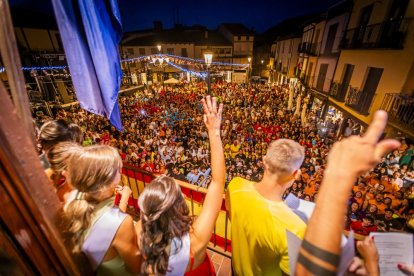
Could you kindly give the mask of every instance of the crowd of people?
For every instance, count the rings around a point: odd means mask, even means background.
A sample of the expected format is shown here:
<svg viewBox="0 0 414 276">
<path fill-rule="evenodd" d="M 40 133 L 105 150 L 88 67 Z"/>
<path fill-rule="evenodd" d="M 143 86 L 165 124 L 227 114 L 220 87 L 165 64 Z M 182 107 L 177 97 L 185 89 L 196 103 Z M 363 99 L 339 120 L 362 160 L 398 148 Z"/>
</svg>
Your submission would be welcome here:
<svg viewBox="0 0 414 276">
<path fill-rule="evenodd" d="M 160 93 L 150 91 L 119 97 L 125 131 L 121 133 L 102 118 L 86 112 L 76 106 L 69 111 L 60 110 L 55 118 L 79 125 L 85 134 L 84 145 L 105 144 L 118 148 L 125 163 L 156 174 L 165 174 L 201 187 L 207 188 L 211 180 L 210 172 L 209 145 L 206 132 L 202 126 L 201 106 L 199 100 L 205 91 L 201 86 L 189 84 L 168 88 Z M 254 182 L 260 181 L 263 176 L 263 167 L 262 157 L 265 153 L 270 142 L 282 138 L 295 140 L 306 149 L 304 162 L 301 167 L 302 175 L 287 192 L 305 200 L 313 201 L 317 199 L 328 153 L 334 137 L 322 136 L 318 129 L 315 114 L 311 111 L 305 124 L 298 118 L 293 116 L 293 110 L 286 110 L 286 103 L 288 99 L 287 87 L 256 84 L 249 86 L 230 84 L 215 84 L 213 88 L 214 93 L 229 111 L 224 114 L 221 131 L 227 168 L 226 179 L 227 184 L 235 177 L 241 177 Z M 346 227 L 366 236 L 371 231 L 405 231 L 406 223 L 413 215 L 414 185 L 414 145 L 403 138 L 400 147 L 384 157 L 382 161 L 375 169 L 358 179 L 350 199 Z"/>
<path fill-rule="evenodd" d="M 200 101 L 206 92 L 203 84 L 184 84 L 170 87 L 165 90 L 158 89 L 120 96 L 119 100 L 124 128 L 123 133 L 117 130 L 105 119 L 86 112 L 75 105 L 69 110 L 59 110 L 54 118 L 80 127 L 77 131 L 71 131 L 72 141 L 80 142 L 87 148 L 92 145 L 103 145 L 117 148 L 124 164 L 131 165 L 155 174 L 166 175 L 206 188 L 218 182 L 213 163 L 213 149 L 211 143 L 211 133 L 203 125 L 206 107 Z M 317 128 L 318 120 L 315 112 L 308 107 L 310 111 L 304 120 L 294 115 L 294 111 L 286 108 L 289 95 L 287 86 L 256 84 L 245 85 L 217 83 L 213 85 L 213 93 L 219 103 L 223 103 L 225 108 L 218 133 L 221 138 L 226 171 L 224 175 L 226 186 L 234 180 L 242 178 L 250 182 L 262 182 L 269 178 L 269 157 L 263 158 L 270 152 L 269 144 L 275 141 L 293 140 L 304 149 L 302 162 L 295 164 L 300 172 L 296 173 L 291 187 L 282 191 L 281 198 L 286 197 L 289 192 L 304 200 L 317 201 L 327 166 L 328 157 L 339 126 L 339 122 L 331 122 L 333 128 L 328 135 Z M 345 221 L 345 227 L 366 236 L 372 231 L 407 231 L 413 216 L 414 184 L 413 151 L 414 145 L 402 138 L 400 147 L 384 157 L 376 167 L 355 180 L 353 191 L 348 201 L 348 211 Z M 64 202 L 70 197 L 83 199 L 81 195 L 68 191 L 60 195 Z M 57 147 L 46 154 L 52 162 L 60 154 Z M 67 155 L 79 155 L 79 147 L 73 145 Z M 63 175 L 61 172 L 54 178 L 58 190 Z M 197 265 L 203 264 L 203 251 L 196 261 Z M 145 262 L 149 272 L 154 268 L 154 263 Z M 40 125 L 49 118 L 37 117 Z M 159 269 L 165 270 L 165 265 L 160 265 Z M 304 237 L 303 228 L 299 236 Z M 150 217 L 143 220 L 151 221 Z"/>
</svg>

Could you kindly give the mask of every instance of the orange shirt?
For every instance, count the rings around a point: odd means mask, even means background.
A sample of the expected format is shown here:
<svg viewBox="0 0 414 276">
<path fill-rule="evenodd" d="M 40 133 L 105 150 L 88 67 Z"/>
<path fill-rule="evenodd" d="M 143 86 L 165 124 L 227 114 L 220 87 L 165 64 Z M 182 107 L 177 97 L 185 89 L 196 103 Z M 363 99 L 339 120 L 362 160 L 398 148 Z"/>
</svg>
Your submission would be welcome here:
<svg viewBox="0 0 414 276">
<path fill-rule="evenodd" d="M 359 198 L 355 197 L 354 198 L 361 208 L 364 202 L 364 198 L 362 197 Z"/>
<path fill-rule="evenodd" d="M 314 185 L 315 183 L 314 181 L 310 181 L 310 182 L 306 184 L 305 193 L 305 194 L 312 195 L 315 193 Z"/>
<path fill-rule="evenodd" d="M 369 204 L 371 204 L 376 205 L 378 210 L 378 214 L 384 214 L 385 212 L 386 207 L 387 209 L 387 205 L 385 205 L 385 204 L 381 202 L 381 203 L 376 201 L 375 197 L 374 199 L 369 200 Z"/>
<path fill-rule="evenodd" d="M 359 191 L 360 192 L 362 193 L 362 197 L 365 197 L 365 195 L 367 192 L 367 190 L 365 189 L 361 189 L 357 186 L 354 186 L 353 189 L 354 194 Z"/>
<path fill-rule="evenodd" d="M 382 179 L 381 184 L 384 185 L 385 189 L 384 187 L 384 192 L 392 193 L 393 189 L 393 187 L 392 183 L 391 183 L 388 181 L 383 180 Z"/>
<path fill-rule="evenodd" d="M 375 198 L 375 194 L 368 192 L 365 194 L 365 199 L 367 200 L 371 200 Z"/>
<path fill-rule="evenodd" d="M 302 173 L 301 176 L 302 180 L 306 185 L 308 183 L 310 178 L 308 174 L 306 173 Z"/>
</svg>

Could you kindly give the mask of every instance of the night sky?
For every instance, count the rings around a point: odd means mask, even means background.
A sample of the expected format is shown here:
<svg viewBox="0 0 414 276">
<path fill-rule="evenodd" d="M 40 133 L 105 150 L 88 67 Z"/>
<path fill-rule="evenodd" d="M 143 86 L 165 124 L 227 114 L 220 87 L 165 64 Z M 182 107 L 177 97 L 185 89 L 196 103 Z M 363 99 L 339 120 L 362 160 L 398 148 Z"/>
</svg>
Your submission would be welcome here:
<svg viewBox="0 0 414 276">
<path fill-rule="evenodd" d="M 165 28 L 172 27 L 178 10 L 179 23 L 190 26 L 196 24 L 204 25 L 210 28 L 215 28 L 221 23 L 243 23 L 249 28 L 254 28 L 257 32 L 262 32 L 273 26 L 284 19 L 309 13 L 323 11 L 340 0 L 268 0 L 260 1 L 232 0 L 210 0 L 206 1 L 192 0 L 193 1 L 185 0 L 118 0 L 119 6 L 121 11 L 124 31 L 130 31 L 151 28 L 153 27 L 153 21 L 158 20 L 162 21 Z M 52 8 L 50 0 L 9 0 L 12 7 L 23 8 L 44 12 L 52 13 Z"/>
</svg>

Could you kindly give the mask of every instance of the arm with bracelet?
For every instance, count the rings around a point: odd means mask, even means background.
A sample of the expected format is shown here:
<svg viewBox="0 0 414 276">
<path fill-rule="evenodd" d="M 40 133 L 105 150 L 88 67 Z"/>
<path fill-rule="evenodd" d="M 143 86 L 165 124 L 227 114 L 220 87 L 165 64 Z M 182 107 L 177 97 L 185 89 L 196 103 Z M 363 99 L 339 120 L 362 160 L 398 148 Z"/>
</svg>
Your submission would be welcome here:
<svg viewBox="0 0 414 276">
<path fill-rule="evenodd" d="M 381 159 L 383 155 L 399 146 L 399 141 L 389 139 L 378 142 L 387 124 L 387 114 L 383 111 L 377 111 L 372 122 L 364 136 L 360 137 L 356 136 L 352 136 L 336 143 L 329 153 L 327 166 L 316 206 L 308 225 L 304 240 L 301 247 L 296 268 L 297 275 L 336 275 L 337 269 L 340 261 L 341 243 L 341 235 L 345 225 L 344 216 L 346 215 L 349 195 L 352 189 L 355 179 L 375 166 Z M 379 271 L 371 271 L 372 275 L 376 275 Z"/>
</svg>

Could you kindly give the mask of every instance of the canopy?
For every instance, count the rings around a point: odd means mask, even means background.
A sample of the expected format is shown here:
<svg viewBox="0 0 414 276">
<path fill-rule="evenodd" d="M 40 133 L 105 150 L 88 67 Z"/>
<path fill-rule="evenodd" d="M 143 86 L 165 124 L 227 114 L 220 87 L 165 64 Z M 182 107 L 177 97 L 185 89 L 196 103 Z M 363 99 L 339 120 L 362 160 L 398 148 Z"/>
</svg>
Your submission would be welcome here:
<svg viewBox="0 0 414 276">
<path fill-rule="evenodd" d="M 165 81 L 164 80 L 164 84 L 178 84 L 179 82 L 180 81 L 174 78 L 171 78 L 169 79 Z"/>
</svg>

